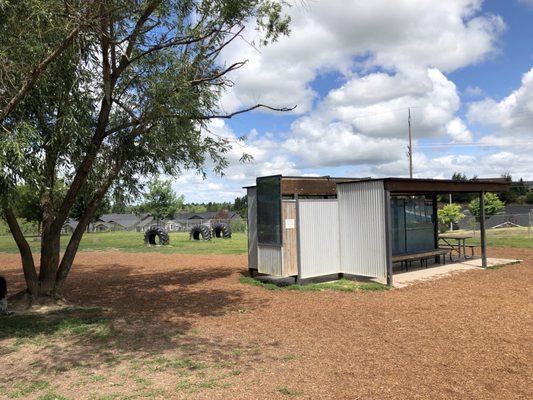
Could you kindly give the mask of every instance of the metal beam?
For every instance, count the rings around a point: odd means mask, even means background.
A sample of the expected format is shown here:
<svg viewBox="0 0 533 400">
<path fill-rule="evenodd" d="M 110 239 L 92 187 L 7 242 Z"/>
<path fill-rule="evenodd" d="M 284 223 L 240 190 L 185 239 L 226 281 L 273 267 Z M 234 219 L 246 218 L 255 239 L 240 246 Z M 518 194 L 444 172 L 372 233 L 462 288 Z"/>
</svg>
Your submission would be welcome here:
<svg viewBox="0 0 533 400">
<path fill-rule="evenodd" d="M 480 192 L 480 202 L 479 200 L 480 206 L 480 234 L 482 265 L 483 269 L 487 267 L 487 256 L 486 243 L 485 220 L 485 192 Z"/>
<path fill-rule="evenodd" d="M 299 206 L 300 204 L 298 194 L 295 194 L 296 219 L 295 223 L 296 233 L 296 237 L 297 269 L 297 280 L 301 279 L 302 272 L 301 257 L 301 248 L 300 225 L 300 213 Z"/>
<path fill-rule="evenodd" d="M 438 202 L 437 194 L 433 194 L 432 197 L 432 210 L 433 218 L 432 220 L 434 228 L 434 248 L 437 249 L 439 248 L 439 230 L 438 211 L 438 207 L 437 200 Z M 435 258 L 435 262 L 439 261 L 440 263 L 440 256 L 436 256 Z"/>
<path fill-rule="evenodd" d="M 392 287 L 393 283 L 393 274 L 392 251 L 392 242 L 391 238 L 392 234 L 391 226 L 392 228 L 391 219 L 391 199 L 390 192 L 387 190 L 384 191 L 385 199 L 385 236 L 386 254 L 387 276 L 387 285 Z"/>
</svg>

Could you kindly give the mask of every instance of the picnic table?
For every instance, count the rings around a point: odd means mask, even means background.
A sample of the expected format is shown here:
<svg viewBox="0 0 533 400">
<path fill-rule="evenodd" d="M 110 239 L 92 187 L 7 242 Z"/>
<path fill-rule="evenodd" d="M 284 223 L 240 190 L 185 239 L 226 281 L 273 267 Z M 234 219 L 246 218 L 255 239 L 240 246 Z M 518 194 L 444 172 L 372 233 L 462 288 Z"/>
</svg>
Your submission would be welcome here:
<svg viewBox="0 0 533 400">
<path fill-rule="evenodd" d="M 457 252 L 460 260 L 462 255 L 465 259 L 473 257 L 474 253 L 474 246 L 470 245 L 466 245 L 466 240 L 471 238 L 474 236 L 467 234 L 457 235 L 451 234 L 449 235 L 439 235 L 439 241 L 442 241 L 449 248 Z M 472 255 L 467 257 L 466 253 L 466 247 L 470 248 Z"/>
</svg>

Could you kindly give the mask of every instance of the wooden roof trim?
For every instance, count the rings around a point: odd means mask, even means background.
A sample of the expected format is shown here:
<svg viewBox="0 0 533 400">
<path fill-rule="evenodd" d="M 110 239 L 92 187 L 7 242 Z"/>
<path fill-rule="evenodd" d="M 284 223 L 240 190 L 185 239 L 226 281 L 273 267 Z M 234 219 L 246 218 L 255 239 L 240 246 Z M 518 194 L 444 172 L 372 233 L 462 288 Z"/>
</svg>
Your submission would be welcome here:
<svg viewBox="0 0 533 400">
<path fill-rule="evenodd" d="M 363 181 L 383 181 L 385 189 L 393 193 L 460 193 L 485 192 L 504 192 L 508 191 L 511 183 L 498 179 L 491 180 L 485 179 L 466 181 L 462 181 L 435 179 L 421 179 L 399 178 L 384 178 L 382 179 L 371 179 Z M 357 183 L 362 181 L 344 182 L 345 183 Z"/>
<path fill-rule="evenodd" d="M 486 181 L 482 182 L 468 181 L 464 182 L 450 181 L 395 181 L 389 181 L 385 180 L 384 183 L 385 189 L 391 192 L 435 193 L 467 193 L 484 191 L 485 192 L 505 192 L 509 190 L 510 185 L 507 183 Z"/>
</svg>

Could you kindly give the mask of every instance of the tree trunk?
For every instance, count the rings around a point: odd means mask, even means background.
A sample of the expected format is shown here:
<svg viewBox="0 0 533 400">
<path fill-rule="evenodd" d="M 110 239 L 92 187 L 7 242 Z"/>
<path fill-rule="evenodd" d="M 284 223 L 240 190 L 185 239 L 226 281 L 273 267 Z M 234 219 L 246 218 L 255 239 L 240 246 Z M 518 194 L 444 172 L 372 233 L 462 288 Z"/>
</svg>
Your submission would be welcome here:
<svg viewBox="0 0 533 400">
<path fill-rule="evenodd" d="M 60 231 L 51 230 L 49 229 L 44 230 L 41 239 L 41 251 L 39 277 L 39 296 L 54 296 L 56 292 L 56 275 L 59 263 L 60 253 Z"/>
<path fill-rule="evenodd" d="M 41 240 L 41 251 L 39 277 L 40 286 L 39 295 L 44 296 L 53 296 L 55 293 L 55 278 L 59 262 L 60 242 L 60 228 L 57 228 L 55 222 L 56 217 L 54 211 L 52 196 L 55 178 L 55 169 L 54 165 L 55 159 L 51 154 L 47 153 L 46 158 L 46 167 L 44 171 L 45 188 L 41 200 L 41 205 L 43 212 L 42 218 L 43 222 Z"/>
<path fill-rule="evenodd" d="M 104 182 L 98 189 L 89 203 L 85 212 L 78 222 L 69 242 L 57 271 L 56 284 L 56 290 L 59 291 L 70 271 L 81 240 L 89 224 L 93 217 L 96 210 L 101 203 L 112 183 L 118 174 L 122 166 L 122 161 L 117 161 L 117 162 L 107 178 Z"/>
<path fill-rule="evenodd" d="M 3 209 L 6 221 L 10 229 L 14 239 L 20 252 L 24 276 L 28 291 L 32 295 L 36 295 L 39 290 L 39 283 L 31 249 L 21 230 L 14 214 L 11 208 L 4 204 Z"/>
</svg>

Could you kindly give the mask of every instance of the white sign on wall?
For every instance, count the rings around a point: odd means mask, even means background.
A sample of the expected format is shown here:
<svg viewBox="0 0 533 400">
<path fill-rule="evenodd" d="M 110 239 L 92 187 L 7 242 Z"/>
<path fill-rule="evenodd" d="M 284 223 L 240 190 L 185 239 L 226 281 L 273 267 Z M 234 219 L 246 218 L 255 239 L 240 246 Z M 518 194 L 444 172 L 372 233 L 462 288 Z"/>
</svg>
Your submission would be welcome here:
<svg viewBox="0 0 533 400">
<path fill-rule="evenodd" d="M 294 229 L 295 227 L 295 219 L 285 219 L 285 229 Z"/>
</svg>

